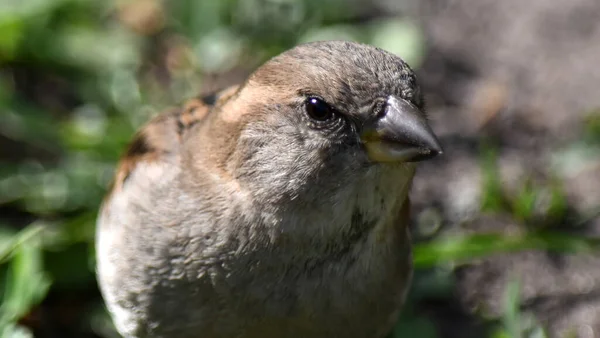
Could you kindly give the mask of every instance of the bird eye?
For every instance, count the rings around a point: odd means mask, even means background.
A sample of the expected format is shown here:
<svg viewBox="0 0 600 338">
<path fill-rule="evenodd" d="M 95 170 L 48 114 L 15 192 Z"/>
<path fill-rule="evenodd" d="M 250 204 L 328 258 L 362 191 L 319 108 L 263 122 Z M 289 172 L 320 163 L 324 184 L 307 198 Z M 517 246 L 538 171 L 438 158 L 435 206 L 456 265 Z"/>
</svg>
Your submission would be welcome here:
<svg viewBox="0 0 600 338">
<path fill-rule="evenodd" d="M 334 116 L 334 110 L 327 103 L 320 99 L 315 97 L 309 97 L 305 104 L 305 108 L 308 115 L 313 119 L 317 121 L 324 121 L 328 120 Z"/>
</svg>

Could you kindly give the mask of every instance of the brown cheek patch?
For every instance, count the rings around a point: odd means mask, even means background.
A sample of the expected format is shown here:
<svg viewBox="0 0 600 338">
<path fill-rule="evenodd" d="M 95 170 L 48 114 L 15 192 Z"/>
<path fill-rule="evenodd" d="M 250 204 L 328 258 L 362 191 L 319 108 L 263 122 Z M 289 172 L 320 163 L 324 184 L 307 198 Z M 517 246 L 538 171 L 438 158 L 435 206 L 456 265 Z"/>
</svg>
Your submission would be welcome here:
<svg viewBox="0 0 600 338">
<path fill-rule="evenodd" d="M 236 123 L 244 120 L 246 115 L 260 113 L 256 110 L 261 106 L 268 105 L 274 103 L 282 103 L 287 102 L 291 98 L 290 91 L 281 87 L 273 86 L 268 86 L 263 84 L 259 84 L 253 81 L 249 81 L 239 92 L 236 98 L 229 101 L 222 106 L 220 110 L 220 116 L 222 120 L 227 123 Z"/>
<path fill-rule="evenodd" d="M 218 95 L 216 102 L 213 104 L 216 106 L 222 105 L 225 102 L 232 98 L 238 93 L 240 89 L 240 85 L 235 85 L 223 90 L 223 91 L 219 92 Z"/>
</svg>

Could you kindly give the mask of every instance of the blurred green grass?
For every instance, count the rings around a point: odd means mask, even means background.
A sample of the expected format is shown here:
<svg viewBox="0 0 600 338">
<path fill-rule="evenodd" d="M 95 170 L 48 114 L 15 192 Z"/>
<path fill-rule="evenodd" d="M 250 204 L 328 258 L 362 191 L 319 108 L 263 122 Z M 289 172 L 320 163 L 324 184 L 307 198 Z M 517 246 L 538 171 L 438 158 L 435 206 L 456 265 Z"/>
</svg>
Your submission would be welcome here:
<svg viewBox="0 0 600 338">
<path fill-rule="evenodd" d="M 246 73 L 266 59 L 300 42 L 341 38 L 374 44 L 403 56 L 413 67 L 419 67 L 426 53 L 424 36 L 411 20 L 364 13 L 365 2 L 336 0 L 324 2 L 313 0 L 194 1 L 190 0 L 163 2 L 156 0 L 115 1 L 71 0 L 7 0 L 0 3 L 0 208 L 0 337 L 115 337 L 114 331 L 100 301 L 94 277 L 93 237 L 96 213 L 121 150 L 137 127 L 151 115 L 208 87 L 210 76 Z M 409 303 L 393 337 L 440 337 L 431 320 L 416 310 L 420 299 L 431 294 L 450 298 L 452 284 L 452 268 L 472 259 L 504 252 L 534 249 L 576 253 L 598 250 L 600 243 L 587 237 L 561 234 L 551 225 L 565 217 L 567 206 L 560 184 L 542 185 L 530 181 L 516 195 L 508 196 L 501 188 L 494 147 L 481 148 L 481 167 L 484 174 L 482 212 L 511 214 L 518 221 L 534 225 L 530 231 L 519 235 L 483 234 L 437 236 L 416 244 L 414 259 L 418 273 Z M 528 316 L 519 312 L 518 285 L 516 281 L 507 288 L 505 317 L 481 319 L 489 324 L 489 337 L 544 337 L 543 330 Z M 55 313 L 51 319 L 61 322 L 48 333 L 46 324 L 40 322 L 39 303 L 62 304 L 56 308 L 81 313 L 68 320 Z M 584 141 L 598 145 L 600 138 L 598 114 L 591 115 Z M 551 203 L 541 213 L 535 206 L 538 199 L 550 192 Z M 85 302 L 72 301 L 65 306 L 61 300 L 83 297 Z"/>
</svg>

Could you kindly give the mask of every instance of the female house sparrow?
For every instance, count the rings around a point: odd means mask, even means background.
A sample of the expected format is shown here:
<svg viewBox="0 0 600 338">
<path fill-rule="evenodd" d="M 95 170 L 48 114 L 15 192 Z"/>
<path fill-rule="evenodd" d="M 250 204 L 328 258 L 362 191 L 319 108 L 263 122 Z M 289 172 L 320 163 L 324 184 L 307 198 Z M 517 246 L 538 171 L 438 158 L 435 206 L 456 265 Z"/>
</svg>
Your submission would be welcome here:
<svg viewBox="0 0 600 338">
<path fill-rule="evenodd" d="M 102 207 L 98 222 L 97 243 L 98 276 L 103 295 L 120 333 L 126 337 L 219 338 L 382 337 L 390 331 L 404 298 L 412 272 L 408 228 L 409 190 L 417 161 L 437 156 L 442 150 L 424 117 L 422 97 L 413 72 L 399 57 L 373 47 L 349 42 L 331 41 L 304 44 L 277 56 L 255 71 L 244 84 L 221 93 L 213 102 L 194 100 L 182 108 L 156 117 L 138 132 L 119 166 L 114 185 Z"/>
</svg>

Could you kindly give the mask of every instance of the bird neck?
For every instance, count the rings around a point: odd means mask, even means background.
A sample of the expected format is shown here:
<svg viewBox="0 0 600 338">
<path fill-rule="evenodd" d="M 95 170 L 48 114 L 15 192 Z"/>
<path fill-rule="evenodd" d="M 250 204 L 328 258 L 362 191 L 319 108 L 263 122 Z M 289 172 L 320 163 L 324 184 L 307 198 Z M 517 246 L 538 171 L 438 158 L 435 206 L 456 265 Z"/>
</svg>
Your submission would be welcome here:
<svg viewBox="0 0 600 338">
<path fill-rule="evenodd" d="M 329 186 L 316 184 L 305 190 L 291 194 L 282 186 L 278 195 L 272 194 L 268 196 L 244 194 L 240 194 L 239 206 L 247 210 L 247 215 L 252 215 L 246 224 L 255 238 L 263 238 L 266 246 L 279 247 L 296 247 L 307 253 L 321 257 L 334 257 L 347 254 L 356 246 L 368 239 L 371 234 L 381 230 L 399 217 L 401 208 L 406 200 L 414 172 L 414 167 L 406 166 L 392 170 L 391 174 L 378 169 L 351 177 L 358 182 L 346 182 Z"/>
</svg>

